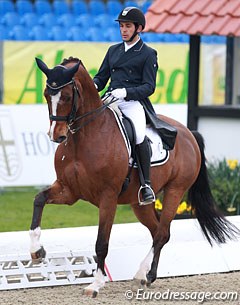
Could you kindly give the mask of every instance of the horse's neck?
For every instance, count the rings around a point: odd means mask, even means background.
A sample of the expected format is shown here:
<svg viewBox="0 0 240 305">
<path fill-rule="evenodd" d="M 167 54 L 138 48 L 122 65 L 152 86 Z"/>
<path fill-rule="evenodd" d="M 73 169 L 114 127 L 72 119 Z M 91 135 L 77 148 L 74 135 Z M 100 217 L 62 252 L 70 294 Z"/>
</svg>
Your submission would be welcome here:
<svg viewBox="0 0 240 305">
<path fill-rule="evenodd" d="M 82 138 L 84 135 L 89 136 L 91 133 L 93 137 L 94 135 L 94 131 L 98 130 L 101 126 L 104 121 L 104 109 L 101 108 L 103 104 L 100 97 L 98 93 L 92 85 L 91 83 L 86 83 L 88 84 L 84 86 L 81 82 L 82 88 L 82 93 L 80 99 L 80 106 L 77 111 L 76 115 L 77 119 L 74 127 L 79 128 Z"/>
<path fill-rule="evenodd" d="M 93 111 L 98 108 L 102 106 L 102 102 L 100 97 L 98 93 L 90 76 L 83 67 L 80 68 L 82 72 L 83 73 L 79 74 L 79 78 L 82 88 L 82 92 L 83 100 L 81 104 L 81 108 L 79 111 L 82 113 L 79 115 L 83 115 L 85 113 Z"/>
<path fill-rule="evenodd" d="M 79 120 L 74 127 L 79 130 L 71 136 L 71 143 L 70 151 L 75 151 L 75 155 L 77 159 L 81 156 L 88 155 L 90 151 L 94 150 L 95 152 L 103 150 L 103 146 L 106 151 L 106 144 L 103 139 L 103 135 L 107 135 L 112 139 L 112 133 L 114 128 L 112 128 L 112 123 L 111 118 L 106 108 L 105 110 L 95 116 L 95 114 L 90 115 Z"/>
<path fill-rule="evenodd" d="M 85 113 L 94 111 L 102 106 L 102 102 L 100 97 L 99 97 L 98 93 L 91 95 L 87 92 L 84 95 L 84 100 L 82 104 L 82 110 L 83 114 Z"/>
</svg>

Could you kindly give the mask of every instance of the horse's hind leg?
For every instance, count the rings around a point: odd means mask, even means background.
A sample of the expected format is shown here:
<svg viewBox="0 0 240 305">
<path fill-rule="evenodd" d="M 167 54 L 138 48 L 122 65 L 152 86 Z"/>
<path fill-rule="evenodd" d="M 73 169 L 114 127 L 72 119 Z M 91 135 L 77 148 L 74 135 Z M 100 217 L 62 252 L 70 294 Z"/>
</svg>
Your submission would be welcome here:
<svg viewBox="0 0 240 305">
<path fill-rule="evenodd" d="M 151 268 L 147 275 L 147 284 L 149 285 L 156 280 L 157 276 L 157 270 L 161 251 L 164 245 L 169 241 L 170 237 L 170 226 L 171 222 L 175 216 L 179 204 L 184 194 L 185 190 L 178 190 L 173 188 L 165 189 L 164 194 L 163 203 L 163 207 L 158 227 L 153 239 L 153 246 L 150 252 L 152 254 L 152 258 Z"/>
<path fill-rule="evenodd" d="M 159 223 L 158 218 L 157 218 L 154 205 L 138 206 L 140 205 L 132 205 L 132 208 L 136 216 L 141 223 L 148 228 L 152 236 L 153 239 L 157 231 Z M 148 254 L 145 259 L 141 262 L 139 269 L 134 277 L 135 282 L 138 286 L 147 284 L 147 274 L 150 270 L 153 257 L 153 252 L 152 247 L 150 251 Z"/>
<path fill-rule="evenodd" d="M 34 201 L 32 221 L 30 229 L 30 251 L 32 259 L 36 261 L 41 261 L 45 257 L 46 253 L 43 247 L 41 246 L 40 241 L 41 230 L 40 228 L 43 209 L 46 203 L 67 204 L 71 204 L 76 201 L 67 187 L 63 187 L 57 180 L 54 184 L 47 189 L 37 194 Z"/>
</svg>

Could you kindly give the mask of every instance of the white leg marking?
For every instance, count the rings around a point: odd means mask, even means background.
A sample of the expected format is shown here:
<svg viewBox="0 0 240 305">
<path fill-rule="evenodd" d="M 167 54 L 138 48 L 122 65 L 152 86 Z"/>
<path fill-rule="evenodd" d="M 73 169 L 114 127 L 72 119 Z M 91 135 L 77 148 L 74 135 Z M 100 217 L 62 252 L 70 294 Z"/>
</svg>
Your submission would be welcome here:
<svg viewBox="0 0 240 305">
<path fill-rule="evenodd" d="M 150 269 L 154 254 L 153 253 L 153 246 L 150 251 L 140 265 L 140 267 L 136 274 L 134 278 L 136 279 L 143 280 L 147 280 L 147 278 L 146 276 Z"/>
<path fill-rule="evenodd" d="M 58 103 L 60 99 L 61 95 L 61 91 L 59 91 L 56 95 L 52 96 L 51 97 L 52 111 L 52 115 L 56 116 L 57 114 L 57 109 Z M 53 139 L 54 130 L 56 125 L 56 121 L 53 121 L 49 132 L 49 136 L 52 141 Z"/>
<path fill-rule="evenodd" d="M 86 287 L 85 289 L 87 290 L 91 290 L 94 291 L 99 292 L 99 289 L 103 287 L 104 287 L 105 283 L 105 278 L 101 270 L 99 269 L 98 268 L 94 278 L 94 282 Z"/>
<path fill-rule="evenodd" d="M 29 231 L 30 239 L 30 253 L 34 253 L 38 251 L 41 247 L 40 241 L 41 229 L 42 228 L 38 227 L 33 230 L 31 230 Z"/>
</svg>

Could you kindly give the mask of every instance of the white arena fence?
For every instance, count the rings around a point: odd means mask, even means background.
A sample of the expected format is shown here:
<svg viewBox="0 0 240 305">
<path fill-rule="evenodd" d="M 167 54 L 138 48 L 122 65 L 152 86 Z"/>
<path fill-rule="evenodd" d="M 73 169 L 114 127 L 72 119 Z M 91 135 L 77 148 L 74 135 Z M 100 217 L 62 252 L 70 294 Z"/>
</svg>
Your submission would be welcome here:
<svg viewBox="0 0 240 305">
<path fill-rule="evenodd" d="M 96 268 L 95 253 L 95 244 L 98 226 L 83 227 L 60 229 L 42 230 L 41 241 L 47 252 L 46 260 L 39 264 L 32 263 L 29 252 L 30 237 L 28 231 L 20 232 L 12 232 L 0 233 L 0 290 L 16 289 L 21 288 L 51 286 L 89 283 L 93 281 L 94 272 Z M 226 244 L 219 246 L 215 244 L 211 247 L 205 239 L 196 220 L 191 218 L 185 220 L 173 220 L 171 227 L 171 237 L 169 243 L 163 248 L 158 269 L 158 277 L 165 277 L 235 271 L 240 270 L 240 241 L 230 241 Z M 129 224 L 114 224 L 111 236 L 109 252 L 106 262 L 105 269 L 108 281 L 128 280 L 132 279 L 138 269 L 140 263 L 148 253 L 152 243 L 150 234 L 146 228 L 138 222 Z M 229 220 L 240 229 L 240 216 L 230 216 Z"/>
</svg>

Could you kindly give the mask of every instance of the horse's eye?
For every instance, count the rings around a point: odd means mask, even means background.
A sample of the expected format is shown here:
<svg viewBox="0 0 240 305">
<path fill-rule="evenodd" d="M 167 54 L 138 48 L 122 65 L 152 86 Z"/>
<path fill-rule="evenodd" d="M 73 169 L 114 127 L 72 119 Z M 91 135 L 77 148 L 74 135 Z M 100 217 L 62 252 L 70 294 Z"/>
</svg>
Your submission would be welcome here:
<svg viewBox="0 0 240 305">
<path fill-rule="evenodd" d="M 64 101 L 69 102 L 71 101 L 71 96 L 67 95 L 69 96 L 63 96 Z"/>
</svg>

